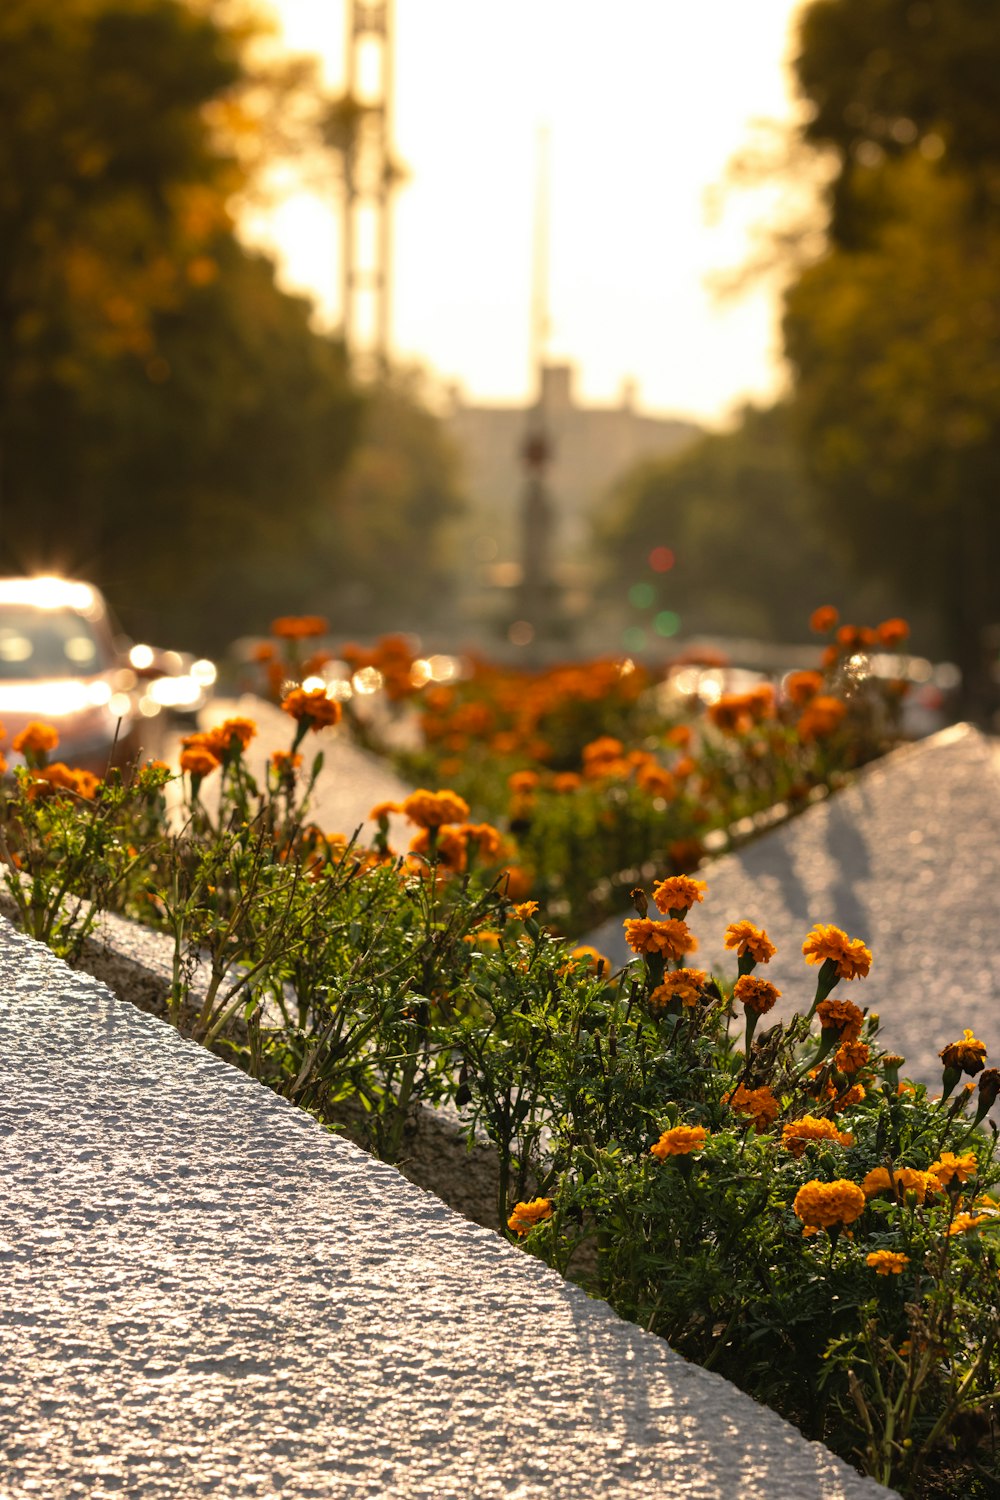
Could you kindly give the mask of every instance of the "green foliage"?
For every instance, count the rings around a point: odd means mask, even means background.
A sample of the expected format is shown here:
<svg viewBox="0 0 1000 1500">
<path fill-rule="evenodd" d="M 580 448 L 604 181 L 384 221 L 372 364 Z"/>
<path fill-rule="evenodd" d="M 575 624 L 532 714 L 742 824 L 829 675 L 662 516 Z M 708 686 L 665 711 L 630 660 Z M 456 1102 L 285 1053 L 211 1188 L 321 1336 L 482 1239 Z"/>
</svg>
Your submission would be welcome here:
<svg viewBox="0 0 1000 1500">
<path fill-rule="evenodd" d="M 948 5 L 900 0 L 818 0 L 804 12 L 796 67 L 800 88 L 812 110 L 802 136 L 829 153 L 833 168 L 829 197 L 830 254 L 803 273 L 789 293 L 784 337 L 796 380 L 792 419 L 830 530 L 844 539 L 856 570 L 890 585 L 920 620 L 934 625 L 938 646 L 963 669 L 963 712 L 988 724 L 1000 694 L 992 635 L 998 622 L 992 572 L 998 549 L 995 496 L 1000 465 L 997 380 L 1000 148 L 993 86 L 1000 55 L 1000 17 L 994 7 L 967 0 Z"/>
<path fill-rule="evenodd" d="M 863 586 L 848 565 L 843 536 L 830 527 L 808 478 L 785 406 L 766 409 L 745 408 L 732 431 L 707 435 L 671 459 L 647 463 L 623 477 L 601 511 L 595 539 L 604 574 L 602 593 L 608 603 L 623 602 L 632 583 L 645 580 L 658 588 L 659 608 L 667 606 L 681 617 L 685 635 L 705 633 L 796 640 L 818 593 L 839 599 L 855 614 L 887 613 L 884 595 Z M 676 559 L 669 572 L 658 575 L 649 568 L 652 550 L 667 545 Z"/>
</svg>

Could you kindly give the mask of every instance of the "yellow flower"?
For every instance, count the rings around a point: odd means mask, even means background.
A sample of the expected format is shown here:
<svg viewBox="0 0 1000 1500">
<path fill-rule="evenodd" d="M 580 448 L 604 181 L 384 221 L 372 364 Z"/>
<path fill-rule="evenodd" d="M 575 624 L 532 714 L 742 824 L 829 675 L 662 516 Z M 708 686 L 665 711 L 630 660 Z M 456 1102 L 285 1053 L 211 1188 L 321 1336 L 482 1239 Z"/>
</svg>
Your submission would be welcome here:
<svg viewBox="0 0 1000 1500">
<path fill-rule="evenodd" d="M 664 1131 L 657 1142 L 650 1149 L 650 1153 L 660 1161 L 675 1155 L 685 1155 L 701 1150 L 710 1133 L 704 1127 L 680 1125 Z"/>
<path fill-rule="evenodd" d="M 868 975 L 872 960 L 872 954 L 862 940 L 849 938 L 841 929 L 829 924 L 816 924 L 803 943 L 802 952 L 810 964 L 819 965 L 829 959 L 835 963 L 838 977 L 849 980 Z"/>
<path fill-rule="evenodd" d="M 551 1217 L 553 1211 L 551 1199 L 539 1197 L 529 1202 L 518 1202 L 507 1221 L 509 1229 L 521 1236 L 528 1234 L 539 1223 Z"/>
<path fill-rule="evenodd" d="M 853 1223 L 865 1209 L 865 1195 L 855 1182 L 844 1179 L 838 1179 L 830 1183 L 824 1183 L 814 1180 L 806 1183 L 798 1190 L 793 1205 L 793 1212 L 806 1226 L 816 1228 L 828 1228 Z"/>
<path fill-rule="evenodd" d="M 800 1119 L 787 1123 L 782 1130 L 782 1145 L 797 1158 L 801 1157 L 808 1141 L 833 1141 L 845 1147 L 853 1145 L 854 1139 L 853 1135 L 839 1131 L 832 1121 L 826 1118 L 807 1115 Z"/>
<path fill-rule="evenodd" d="M 744 975 L 737 979 L 734 989 L 734 998 L 745 1006 L 748 1011 L 752 1011 L 759 1015 L 764 1015 L 773 1008 L 782 993 L 775 985 L 766 980 L 749 975 Z"/>
<path fill-rule="evenodd" d="M 941 1187 L 946 1188 L 954 1179 L 963 1184 L 978 1172 L 978 1164 L 974 1152 L 969 1152 L 959 1156 L 944 1150 L 937 1161 L 933 1162 L 928 1170 L 936 1177 Z"/>
<path fill-rule="evenodd" d="M 776 1119 L 781 1106 L 768 1086 L 747 1090 L 741 1082 L 734 1092 L 723 1096 L 722 1102 L 727 1103 L 734 1112 L 748 1117 L 752 1120 L 756 1131 L 763 1132 Z"/>
<path fill-rule="evenodd" d="M 985 1045 L 975 1037 L 971 1030 L 965 1029 L 961 1040 L 948 1044 L 939 1054 L 947 1069 L 956 1068 L 972 1076 L 982 1071 L 988 1054 Z"/>
<path fill-rule="evenodd" d="M 941 1190 L 938 1179 L 932 1172 L 906 1167 L 893 1167 L 891 1174 L 885 1166 L 869 1170 L 861 1184 L 865 1197 L 871 1197 L 880 1192 L 893 1192 L 897 1199 L 902 1199 L 905 1193 L 915 1192 L 918 1203 L 923 1204 L 928 1193 L 934 1194 Z"/>
<path fill-rule="evenodd" d="M 662 983 L 656 987 L 650 995 L 648 1003 L 654 1014 L 667 1008 L 674 999 L 679 999 L 684 1007 L 691 1008 L 697 1005 L 704 998 L 703 989 L 708 977 L 705 971 L 695 969 L 681 968 L 665 975 Z"/>
<path fill-rule="evenodd" d="M 654 887 L 652 893 L 653 900 L 658 909 L 665 915 L 675 910 L 685 911 L 695 904 L 703 901 L 707 886 L 705 882 L 694 879 L 686 875 L 678 875 L 664 879 Z"/>
<path fill-rule="evenodd" d="M 774 956 L 776 949 L 767 936 L 766 932 L 747 920 L 741 920 L 727 926 L 725 937 L 725 948 L 737 950 L 738 958 L 748 953 L 757 963 L 766 963 Z"/>
<path fill-rule="evenodd" d="M 901 1252 L 894 1252 L 886 1250 L 876 1250 L 866 1255 L 866 1263 L 870 1268 L 874 1269 L 879 1276 L 900 1275 L 905 1267 L 909 1262 L 909 1257 Z"/>
<path fill-rule="evenodd" d="M 659 954 L 666 958 L 678 959 L 697 949 L 697 941 L 683 921 L 676 919 L 661 921 L 645 918 L 625 919 L 625 936 L 629 946 L 637 953 Z"/>
<path fill-rule="evenodd" d="M 438 792 L 418 789 L 404 799 L 401 810 L 410 821 L 426 829 L 438 828 L 447 823 L 462 823 L 469 817 L 469 806 L 459 795 L 449 790 Z"/>
<path fill-rule="evenodd" d="M 589 945 L 581 945 L 574 948 L 569 956 L 574 959 L 587 961 L 591 972 L 599 978 L 603 978 L 611 973 L 612 966 L 610 960 L 595 948 Z"/>
<path fill-rule="evenodd" d="M 988 1221 L 990 1215 L 974 1215 L 967 1213 L 961 1213 L 956 1215 L 947 1231 L 948 1236 L 966 1232 Z"/>
<path fill-rule="evenodd" d="M 522 903 L 515 904 L 512 909 L 514 917 L 519 920 L 524 921 L 533 916 L 539 909 L 538 901 L 530 900 Z"/>
</svg>

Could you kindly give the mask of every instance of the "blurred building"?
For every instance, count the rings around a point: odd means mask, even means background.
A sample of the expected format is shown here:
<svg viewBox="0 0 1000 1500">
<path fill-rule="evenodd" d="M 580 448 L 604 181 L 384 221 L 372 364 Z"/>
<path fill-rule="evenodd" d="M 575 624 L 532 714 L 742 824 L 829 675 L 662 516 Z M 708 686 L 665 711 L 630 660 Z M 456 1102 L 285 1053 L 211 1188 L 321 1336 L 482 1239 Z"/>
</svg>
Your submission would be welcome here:
<svg viewBox="0 0 1000 1500">
<path fill-rule="evenodd" d="M 564 590 L 571 614 L 582 612 L 587 602 L 586 551 L 592 517 L 613 483 L 641 461 L 668 457 L 701 435 L 701 429 L 692 421 L 643 413 L 637 409 L 635 383 L 625 382 L 618 405 L 582 405 L 575 399 L 572 365 L 551 363 L 541 366 L 539 409 L 550 446 L 546 483 L 553 516 L 551 548 L 555 581 Z M 479 594 L 517 588 L 521 581 L 521 507 L 525 484 L 524 449 L 530 414 L 523 406 L 467 404 L 453 387 L 445 423 L 464 466 L 464 487 L 472 507 L 463 548 Z"/>
</svg>

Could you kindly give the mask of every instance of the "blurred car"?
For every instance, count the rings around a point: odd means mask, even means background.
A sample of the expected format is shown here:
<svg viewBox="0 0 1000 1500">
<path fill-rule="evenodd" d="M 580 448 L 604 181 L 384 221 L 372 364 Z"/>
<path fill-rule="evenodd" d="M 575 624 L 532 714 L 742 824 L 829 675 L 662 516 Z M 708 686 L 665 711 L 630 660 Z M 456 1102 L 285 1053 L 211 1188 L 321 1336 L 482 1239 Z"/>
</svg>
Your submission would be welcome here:
<svg viewBox="0 0 1000 1500">
<path fill-rule="evenodd" d="M 51 757 L 102 776 L 110 763 L 125 764 L 142 750 L 155 754 L 157 736 L 150 723 L 168 706 L 171 697 L 186 710 L 199 703 L 207 685 L 195 682 L 181 654 L 159 653 L 150 647 L 122 646 L 101 593 L 90 584 L 54 577 L 0 578 L 0 721 L 6 733 L 1 750 L 10 765 L 19 761 L 11 746 L 18 733 L 34 720 L 49 723 L 59 732 L 59 744 Z M 214 666 L 202 662 L 202 677 L 214 680 Z"/>
</svg>

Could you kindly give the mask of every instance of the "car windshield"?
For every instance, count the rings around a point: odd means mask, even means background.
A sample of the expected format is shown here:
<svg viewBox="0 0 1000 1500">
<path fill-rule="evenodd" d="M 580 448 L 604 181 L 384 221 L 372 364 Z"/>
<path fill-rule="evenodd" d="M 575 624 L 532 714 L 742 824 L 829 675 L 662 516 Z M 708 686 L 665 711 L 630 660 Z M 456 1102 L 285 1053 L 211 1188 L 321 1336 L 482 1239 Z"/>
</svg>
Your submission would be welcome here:
<svg viewBox="0 0 1000 1500">
<path fill-rule="evenodd" d="M 91 622 L 73 609 L 40 609 L 22 605 L 2 604 L 0 608 L 0 680 L 10 681 L 89 676 L 100 672 L 110 665 L 105 650 Z"/>
</svg>

